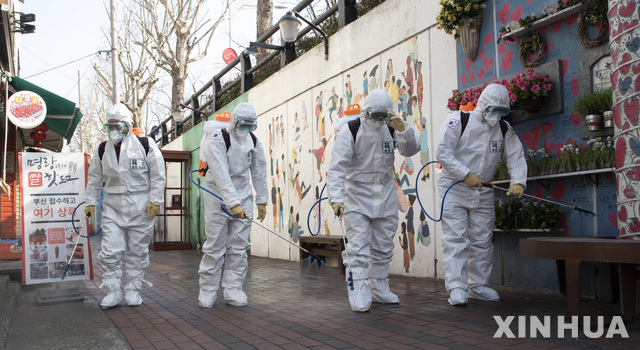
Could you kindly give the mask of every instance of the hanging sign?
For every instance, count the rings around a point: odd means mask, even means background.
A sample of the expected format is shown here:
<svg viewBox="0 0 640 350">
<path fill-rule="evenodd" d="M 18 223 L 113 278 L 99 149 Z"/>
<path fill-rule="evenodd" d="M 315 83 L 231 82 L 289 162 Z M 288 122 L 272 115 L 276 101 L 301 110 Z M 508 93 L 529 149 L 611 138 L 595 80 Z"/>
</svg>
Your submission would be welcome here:
<svg viewBox="0 0 640 350">
<path fill-rule="evenodd" d="M 25 129 L 31 129 L 41 124 L 45 119 L 47 112 L 45 101 L 36 93 L 29 91 L 23 90 L 12 95 L 7 102 L 7 115 L 12 123 L 18 127 Z"/>
<path fill-rule="evenodd" d="M 19 163 L 21 197 L 23 257 L 23 280 L 25 284 L 36 284 L 54 282 L 60 282 L 69 260 L 70 266 L 64 280 L 87 280 L 93 275 L 91 263 L 91 252 L 88 238 L 80 237 L 77 232 L 82 233 L 81 227 L 87 224 L 84 218 L 84 207 L 80 207 L 73 217 L 74 209 L 84 200 L 86 180 L 86 157 L 81 153 L 30 153 L 20 152 Z M 74 231 L 73 225 L 78 229 Z"/>
<path fill-rule="evenodd" d="M 235 50 L 231 48 L 225 48 L 227 49 L 223 50 L 223 54 L 222 54 L 224 62 L 228 64 L 230 63 L 237 58 L 237 54 Z"/>
</svg>

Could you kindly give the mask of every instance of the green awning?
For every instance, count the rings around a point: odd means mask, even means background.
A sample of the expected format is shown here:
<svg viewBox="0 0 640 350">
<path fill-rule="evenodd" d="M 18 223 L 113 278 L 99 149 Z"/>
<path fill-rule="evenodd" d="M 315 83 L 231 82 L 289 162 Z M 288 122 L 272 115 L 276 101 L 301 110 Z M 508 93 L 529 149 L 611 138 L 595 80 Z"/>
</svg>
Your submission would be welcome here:
<svg viewBox="0 0 640 350">
<path fill-rule="evenodd" d="M 47 107 L 47 115 L 44 122 L 49 129 L 59 134 L 69 143 L 72 136 L 82 116 L 81 111 L 77 108 L 76 103 L 68 100 L 60 96 L 18 77 L 11 77 L 10 85 L 16 92 L 25 90 L 34 92 L 43 98 Z"/>
</svg>

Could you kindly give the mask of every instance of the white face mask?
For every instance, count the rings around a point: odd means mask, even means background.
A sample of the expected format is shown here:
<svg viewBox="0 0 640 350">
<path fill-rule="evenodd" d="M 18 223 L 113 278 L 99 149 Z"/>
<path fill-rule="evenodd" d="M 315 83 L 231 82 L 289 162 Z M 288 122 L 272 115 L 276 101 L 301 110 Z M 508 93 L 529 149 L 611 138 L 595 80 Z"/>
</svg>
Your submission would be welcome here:
<svg viewBox="0 0 640 350">
<path fill-rule="evenodd" d="M 482 115 L 483 119 L 492 127 L 496 125 L 500 119 L 501 118 L 501 114 L 497 113 L 484 112 Z"/>
<path fill-rule="evenodd" d="M 236 129 L 235 132 L 237 136 L 241 139 L 243 139 L 249 134 L 249 130 L 242 130 Z"/>
<path fill-rule="evenodd" d="M 125 135 L 121 132 L 116 130 L 113 130 L 109 132 L 109 137 L 112 141 L 113 143 L 117 145 L 118 144 L 124 139 Z"/>
<path fill-rule="evenodd" d="M 383 124 L 383 122 L 382 120 L 378 121 L 373 121 L 367 117 L 365 119 L 365 123 L 371 127 L 371 128 L 376 129 L 380 128 Z"/>
</svg>

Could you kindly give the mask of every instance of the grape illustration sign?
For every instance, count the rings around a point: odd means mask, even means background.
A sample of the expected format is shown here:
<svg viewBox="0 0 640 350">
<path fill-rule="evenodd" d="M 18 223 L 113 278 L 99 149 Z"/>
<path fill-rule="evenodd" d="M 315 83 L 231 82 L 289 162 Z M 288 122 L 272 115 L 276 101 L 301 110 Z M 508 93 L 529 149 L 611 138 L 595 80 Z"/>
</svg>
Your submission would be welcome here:
<svg viewBox="0 0 640 350">
<path fill-rule="evenodd" d="M 25 129 L 30 129 L 39 126 L 45 119 L 47 112 L 46 104 L 42 98 L 36 93 L 24 90 L 17 92 L 10 97 L 7 103 L 8 107 L 7 114 L 11 122 L 18 127 Z"/>
</svg>

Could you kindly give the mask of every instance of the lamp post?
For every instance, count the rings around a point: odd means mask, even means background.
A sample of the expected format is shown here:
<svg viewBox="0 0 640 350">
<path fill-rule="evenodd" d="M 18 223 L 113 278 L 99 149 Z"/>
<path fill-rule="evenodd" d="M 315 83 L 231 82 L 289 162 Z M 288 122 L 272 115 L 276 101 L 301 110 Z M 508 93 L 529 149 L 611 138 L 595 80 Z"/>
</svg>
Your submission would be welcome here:
<svg viewBox="0 0 640 350">
<path fill-rule="evenodd" d="M 280 28 L 281 36 L 282 40 L 286 43 L 292 43 L 296 41 L 298 35 L 298 31 L 300 27 L 300 21 L 296 18 L 299 18 L 306 23 L 320 34 L 323 38 L 325 49 L 325 60 L 328 60 L 328 38 L 326 34 L 318 27 L 314 24 L 306 19 L 302 16 L 296 11 L 288 11 L 278 22 Z"/>
</svg>

